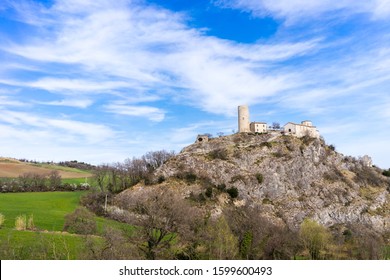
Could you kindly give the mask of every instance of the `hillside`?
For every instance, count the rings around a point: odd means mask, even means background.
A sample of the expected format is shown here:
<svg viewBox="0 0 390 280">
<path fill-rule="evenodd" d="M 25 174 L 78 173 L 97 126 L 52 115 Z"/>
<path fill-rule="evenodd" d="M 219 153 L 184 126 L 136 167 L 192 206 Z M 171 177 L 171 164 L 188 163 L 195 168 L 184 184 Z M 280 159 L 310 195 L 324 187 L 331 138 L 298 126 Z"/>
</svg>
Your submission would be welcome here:
<svg viewBox="0 0 390 280">
<path fill-rule="evenodd" d="M 333 146 L 327 146 L 324 140 L 306 137 L 280 136 L 269 134 L 258 135 L 242 133 L 212 139 L 208 141 L 193 144 L 185 148 L 176 156 L 172 158 L 156 171 L 154 175 L 155 184 L 150 186 L 140 184 L 122 193 L 117 197 L 118 201 L 126 197 L 141 193 L 153 187 L 156 191 L 172 190 L 184 198 L 195 201 L 204 211 L 209 212 L 212 217 L 216 217 L 228 209 L 237 209 L 247 206 L 258 210 L 259 214 L 275 224 L 285 225 L 292 230 L 297 230 L 305 218 L 310 218 L 327 227 L 340 228 L 350 225 L 359 225 L 379 233 L 390 232 L 390 179 L 382 175 L 380 169 L 372 166 L 366 158 L 359 159 L 343 155 L 335 151 Z M 229 190 L 238 190 L 238 196 L 232 199 L 228 194 Z"/>
<path fill-rule="evenodd" d="M 16 178 L 26 173 L 32 173 L 42 175 L 48 175 L 51 171 L 56 170 L 58 171 L 60 176 L 65 179 L 68 178 L 80 178 L 91 177 L 92 175 L 91 173 L 83 170 L 61 166 L 54 164 L 48 164 L 32 163 L 24 162 L 14 159 L 0 157 L 0 178 Z"/>
</svg>

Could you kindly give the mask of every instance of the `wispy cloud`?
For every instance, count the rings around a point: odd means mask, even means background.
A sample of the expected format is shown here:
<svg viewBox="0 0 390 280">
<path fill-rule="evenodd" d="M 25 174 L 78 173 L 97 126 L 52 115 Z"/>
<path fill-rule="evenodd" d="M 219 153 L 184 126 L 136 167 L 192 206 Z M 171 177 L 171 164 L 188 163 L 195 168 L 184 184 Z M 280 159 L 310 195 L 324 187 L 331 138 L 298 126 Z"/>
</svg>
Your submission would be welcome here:
<svg viewBox="0 0 390 280">
<path fill-rule="evenodd" d="M 103 125 L 72 120 L 64 119 L 56 119 L 25 112 L 12 111 L 8 110 L 2 110 L 0 117 L 0 122 L 4 125 L 9 125 L 20 128 L 20 130 L 25 132 L 31 129 L 35 131 L 41 131 L 42 134 L 49 134 L 51 139 L 57 139 L 56 142 L 61 141 L 63 137 L 69 139 L 75 135 L 74 142 L 81 141 L 85 141 L 91 144 L 105 141 L 111 138 L 114 139 L 116 134 L 112 129 Z M 6 138 L 21 135 L 19 132 L 13 135 L 3 133 L 1 138 Z M 22 136 L 24 137 L 29 137 L 28 133 Z M 82 137 L 79 140 L 78 137 Z"/>
<path fill-rule="evenodd" d="M 23 107 L 28 106 L 28 104 L 24 102 L 19 101 L 9 97 L 10 96 L 2 96 L 0 90 L 0 110 L 3 107 L 10 107 L 8 106 L 17 107 Z"/>
<path fill-rule="evenodd" d="M 73 71 L 88 72 L 88 78 L 65 77 L 58 78 L 47 72 L 45 77 L 33 81 L 18 83 L 22 85 L 57 92 L 67 93 L 72 92 L 102 91 L 108 93 L 112 91 L 126 91 L 129 98 L 134 93 L 147 92 L 159 87 L 164 94 L 174 92 L 175 96 L 187 101 L 204 110 L 219 113 L 227 112 L 240 100 L 244 102 L 258 102 L 263 97 L 272 95 L 281 90 L 294 86 L 290 74 L 273 72 L 271 76 L 262 68 L 266 67 L 266 63 L 283 61 L 312 52 L 318 47 L 319 39 L 297 42 L 283 42 L 268 44 L 242 44 L 207 36 L 201 32 L 188 27 L 180 14 L 151 6 L 141 6 L 128 1 L 119 1 L 114 5 L 109 1 L 100 0 L 72 6 L 72 1 L 57 1 L 55 5 L 41 13 L 43 18 L 48 18 L 40 28 L 46 28 L 50 31 L 43 41 L 33 38 L 26 44 L 15 44 L 3 47 L 3 50 L 20 56 L 31 61 L 68 64 L 74 65 Z M 44 26 L 46 21 L 50 22 L 50 26 Z M 95 82 L 98 77 L 102 82 Z"/>
<path fill-rule="evenodd" d="M 155 107 L 147 106 L 134 106 L 130 105 L 118 104 L 113 103 L 108 105 L 104 106 L 104 109 L 108 112 L 121 115 L 133 116 L 135 117 L 146 118 L 152 121 L 159 122 L 163 121 L 165 116 L 165 112 L 161 109 Z"/>
<path fill-rule="evenodd" d="M 368 0 L 364 1 L 344 0 L 335 1 L 331 0 L 318 0 L 314 1 L 310 0 L 280 0 L 276 1 L 270 0 L 215 0 L 214 3 L 221 6 L 246 10 L 252 13 L 256 16 L 273 16 L 281 18 L 287 18 L 290 20 L 296 20 L 297 18 L 308 17 L 312 18 L 322 14 L 333 12 L 342 12 L 346 15 L 351 14 L 368 14 L 374 19 L 384 18 L 390 15 L 390 3 L 386 0 Z"/>
<path fill-rule="evenodd" d="M 274 33 L 253 43 L 243 43 L 208 35 L 204 29 L 198 29 L 189 24 L 189 14 L 172 11 L 145 1 L 120 0 L 116 1 L 102 0 L 56 0 L 46 4 L 35 1 L 6 1 L 6 8 L 13 10 L 9 17 L 25 24 L 29 31 L 14 37 L 5 30 L 1 36 L 0 53 L 2 60 L 0 67 L 0 106 L 2 127 L 11 134 L 20 136 L 14 126 L 25 133 L 32 129 L 41 141 L 50 134 L 64 133 L 63 141 L 71 143 L 96 141 L 100 143 L 111 138 L 106 135 L 130 135 L 129 131 L 117 123 L 136 123 L 146 128 L 148 121 L 161 127 L 167 125 L 159 137 L 181 143 L 188 142 L 204 130 L 223 131 L 229 126 L 219 121 L 211 122 L 204 119 L 203 115 L 228 117 L 236 115 L 236 105 L 246 103 L 254 109 L 257 118 L 270 115 L 290 121 L 299 121 L 298 117 L 312 118 L 316 123 L 324 125 L 326 134 L 333 138 L 332 121 L 341 120 L 337 127 L 344 128 L 342 141 L 364 132 L 365 128 L 354 124 L 364 116 L 366 126 L 373 122 L 388 120 L 385 95 L 389 92 L 390 76 L 389 20 L 390 2 L 385 0 L 352 1 L 310 0 L 223 0 L 213 1 L 218 7 L 231 8 L 251 13 L 248 17 L 266 17 L 278 27 Z M 196 117 L 186 119 L 171 113 L 180 111 L 174 106 L 190 108 L 195 112 Z M 109 118 L 104 126 L 98 122 L 100 117 Z M 174 123 L 177 127 L 168 127 L 168 122 Z M 133 134 L 147 133 L 140 129 Z M 387 121 L 384 131 L 390 131 Z M 42 111 L 34 111 L 35 105 Z"/>
<path fill-rule="evenodd" d="M 87 108 L 93 104 L 93 100 L 91 99 L 84 99 L 80 98 L 82 99 L 65 99 L 53 101 L 46 101 L 48 102 L 40 101 L 35 101 L 34 103 L 43 105 L 58 106 L 62 106 L 71 107 L 80 108 L 84 109 Z"/>
</svg>

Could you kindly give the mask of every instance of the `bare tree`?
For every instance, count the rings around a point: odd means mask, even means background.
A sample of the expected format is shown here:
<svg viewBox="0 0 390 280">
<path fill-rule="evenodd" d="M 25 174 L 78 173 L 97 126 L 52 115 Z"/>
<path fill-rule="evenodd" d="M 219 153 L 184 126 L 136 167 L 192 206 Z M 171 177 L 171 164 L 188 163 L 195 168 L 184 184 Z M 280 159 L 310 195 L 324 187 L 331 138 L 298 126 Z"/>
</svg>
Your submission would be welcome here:
<svg viewBox="0 0 390 280">
<path fill-rule="evenodd" d="M 122 196 L 119 202 L 121 206 L 135 214 L 132 218 L 134 224 L 140 225 L 140 235 L 143 241 L 139 243 L 139 248 L 145 255 L 147 259 L 156 259 L 168 253 L 174 239 L 176 239 L 178 234 L 185 235 L 192 230 L 192 225 L 198 215 L 196 209 L 192 207 L 181 197 L 172 191 L 162 188 L 159 189 L 152 188 L 130 193 L 126 196 Z"/>
<path fill-rule="evenodd" d="M 153 171 L 160 167 L 161 166 L 168 160 L 175 155 L 174 151 L 168 152 L 164 150 L 159 150 L 161 151 L 154 151 L 146 153 L 142 158 L 145 162 L 147 167 L 148 167 L 149 171 Z"/>
<path fill-rule="evenodd" d="M 280 129 L 281 127 L 279 122 L 273 122 L 272 124 L 272 128 L 275 129 Z"/>
<path fill-rule="evenodd" d="M 53 190 L 57 188 L 61 185 L 62 181 L 62 179 L 60 173 L 56 170 L 54 170 L 50 172 L 48 176 L 49 186 Z"/>
</svg>

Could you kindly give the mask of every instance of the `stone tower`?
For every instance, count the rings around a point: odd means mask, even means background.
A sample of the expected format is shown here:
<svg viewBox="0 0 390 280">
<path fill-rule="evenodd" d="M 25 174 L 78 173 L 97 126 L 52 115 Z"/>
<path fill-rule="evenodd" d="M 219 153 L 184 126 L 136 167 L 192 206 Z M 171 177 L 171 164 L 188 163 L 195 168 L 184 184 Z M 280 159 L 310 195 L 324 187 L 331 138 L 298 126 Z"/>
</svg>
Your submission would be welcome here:
<svg viewBox="0 0 390 280">
<path fill-rule="evenodd" d="M 247 105 L 240 105 L 242 106 L 238 106 L 238 131 L 239 133 L 244 132 L 250 132 L 249 112 L 249 109 Z"/>
</svg>

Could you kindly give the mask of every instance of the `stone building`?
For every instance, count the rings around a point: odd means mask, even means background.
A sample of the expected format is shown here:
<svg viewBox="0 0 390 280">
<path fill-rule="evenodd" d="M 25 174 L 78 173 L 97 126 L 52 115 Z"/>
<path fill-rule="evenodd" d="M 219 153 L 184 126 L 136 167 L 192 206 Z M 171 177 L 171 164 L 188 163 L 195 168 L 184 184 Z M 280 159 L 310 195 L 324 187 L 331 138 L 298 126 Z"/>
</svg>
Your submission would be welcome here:
<svg viewBox="0 0 390 280">
<path fill-rule="evenodd" d="M 311 121 L 302 121 L 301 124 L 297 124 L 290 122 L 284 125 L 284 133 L 286 134 L 290 134 L 298 137 L 302 137 L 307 135 L 311 137 L 318 138 L 321 136 L 315 126 L 313 126 Z"/>
<path fill-rule="evenodd" d="M 267 123 L 263 122 L 251 122 L 250 125 L 250 131 L 252 132 L 259 133 L 263 133 L 267 132 Z"/>
<path fill-rule="evenodd" d="M 209 141 L 209 135 L 203 134 L 199 135 L 198 134 L 196 141 L 196 143 L 207 142 Z"/>
<path fill-rule="evenodd" d="M 268 132 L 267 123 L 263 122 L 250 122 L 249 113 L 249 109 L 247 105 L 239 105 L 238 108 L 238 133 L 246 132 L 245 133 L 251 132 L 256 133 L 264 133 Z M 318 138 L 321 136 L 315 126 L 313 126 L 312 122 L 308 120 L 300 122 L 302 123 L 298 124 L 292 122 L 288 122 L 283 128 L 283 133 L 289 135 L 293 135 L 297 137 L 302 137 L 307 135 L 311 137 Z"/>
</svg>

